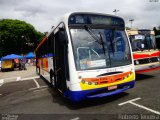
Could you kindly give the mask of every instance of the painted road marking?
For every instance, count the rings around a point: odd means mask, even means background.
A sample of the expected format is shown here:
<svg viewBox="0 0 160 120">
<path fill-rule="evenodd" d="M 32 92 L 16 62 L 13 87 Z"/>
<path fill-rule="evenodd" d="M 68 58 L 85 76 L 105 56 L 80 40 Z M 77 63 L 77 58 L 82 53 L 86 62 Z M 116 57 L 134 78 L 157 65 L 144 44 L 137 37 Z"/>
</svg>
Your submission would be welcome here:
<svg viewBox="0 0 160 120">
<path fill-rule="evenodd" d="M 4 79 L 0 79 L 0 86 L 2 86 L 4 82 Z"/>
<path fill-rule="evenodd" d="M 79 120 L 81 118 L 77 117 L 75 118 L 69 120 Z"/>
<path fill-rule="evenodd" d="M 44 89 L 38 89 L 33 91 L 33 92 L 37 92 L 49 89 L 47 88 L 42 88 Z"/>
<path fill-rule="evenodd" d="M 129 100 L 125 102 L 118 104 L 120 106 L 134 101 L 141 99 L 142 98 L 134 98 L 136 99 Z"/>
<path fill-rule="evenodd" d="M 12 79 L 16 79 L 18 77 L 11 77 L 7 78 L 3 78 L 7 80 Z"/>
<path fill-rule="evenodd" d="M 39 87 L 40 89 L 40 86 L 38 82 L 34 79 L 33 80 L 35 83 L 38 89 Z"/>
<path fill-rule="evenodd" d="M 38 78 L 41 78 L 38 76 L 33 76 L 35 77 L 30 77 L 21 79 L 21 81 L 24 80 L 30 80 Z"/>
<path fill-rule="evenodd" d="M 160 115 L 160 112 L 154 110 L 146 107 L 145 106 L 132 102 L 140 99 L 142 98 L 136 98 L 119 104 L 117 105 L 121 106 L 125 104 L 129 103 L 138 107 L 146 110 L 156 114 Z"/>
<path fill-rule="evenodd" d="M 49 86 L 42 86 L 39 88 L 47 88 Z"/>
<path fill-rule="evenodd" d="M 13 77 L 0 79 L 0 83 L 1 85 L 1 80 L 5 80 L 3 79 L 7 80 L 16 79 L 15 81 L 17 81 L 30 80 L 40 78 L 39 76 L 29 77 L 25 78 L 21 78 L 21 76 L 17 76 L 19 77 Z M 15 82 L 13 81 L 6 81 L 5 83 L 11 82 Z"/>
<path fill-rule="evenodd" d="M 40 89 L 43 88 L 47 88 L 49 86 L 42 86 L 38 88 Z M 28 89 L 29 91 L 32 90 L 38 89 L 37 87 Z"/>
<path fill-rule="evenodd" d="M 20 81 L 21 79 L 21 77 L 17 77 L 16 81 Z"/>
</svg>

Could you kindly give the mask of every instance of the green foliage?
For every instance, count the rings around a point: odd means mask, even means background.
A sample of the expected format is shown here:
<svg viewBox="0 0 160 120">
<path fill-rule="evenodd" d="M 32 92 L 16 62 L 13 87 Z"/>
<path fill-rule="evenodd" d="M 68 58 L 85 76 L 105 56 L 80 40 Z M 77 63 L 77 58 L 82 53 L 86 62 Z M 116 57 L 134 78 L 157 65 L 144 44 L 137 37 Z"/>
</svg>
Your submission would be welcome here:
<svg viewBox="0 0 160 120">
<path fill-rule="evenodd" d="M 160 27 L 156 28 L 155 26 L 153 29 L 155 33 L 156 37 L 158 35 L 160 35 Z"/>
<path fill-rule="evenodd" d="M 132 28 L 126 27 L 126 30 L 130 30 Z"/>
<path fill-rule="evenodd" d="M 18 20 L 6 19 L 2 19 L 4 20 L 0 20 L 0 57 L 5 55 L 13 53 L 18 54 L 26 54 L 27 52 L 34 51 L 37 45 L 40 41 L 40 39 L 45 35 L 35 30 L 33 26 L 23 21 Z"/>
</svg>

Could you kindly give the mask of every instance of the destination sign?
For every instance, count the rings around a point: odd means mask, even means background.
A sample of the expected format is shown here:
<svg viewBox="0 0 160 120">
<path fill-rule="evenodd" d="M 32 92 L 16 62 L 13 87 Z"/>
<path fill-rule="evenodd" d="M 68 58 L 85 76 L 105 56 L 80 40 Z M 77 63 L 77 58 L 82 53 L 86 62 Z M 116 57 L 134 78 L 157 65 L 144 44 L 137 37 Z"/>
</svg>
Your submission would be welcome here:
<svg viewBox="0 0 160 120">
<path fill-rule="evenodd" d="M 80 25 L 81 24 L 92 24 L 101 25 L 116 26 L 124 27 L 124 23 L 123 19 L 120 18 L 115 16 L 103 15 L 99 14 L 101 15 L 95 14 L 74 14 L 70 16 L 69 19 L 69 25 L 73 24 L 77 25 L 76 24 Z"/>
</svg>

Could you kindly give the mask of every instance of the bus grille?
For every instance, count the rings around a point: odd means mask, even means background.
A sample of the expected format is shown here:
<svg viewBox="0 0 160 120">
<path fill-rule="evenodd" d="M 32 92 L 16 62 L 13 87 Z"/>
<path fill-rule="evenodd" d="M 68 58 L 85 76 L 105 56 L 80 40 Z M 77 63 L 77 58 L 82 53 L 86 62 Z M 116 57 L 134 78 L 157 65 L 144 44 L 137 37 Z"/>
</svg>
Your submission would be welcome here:
<svg viewBox="0 0 160 120">
<path fill-rule="evenodd" d="M 146 64 L 151 63 L 158 62 L 158 57 L 151 57 L 153 58 L 148 58 L 136 60 L 134 60 L 134 64 L 136 65 L 140 64 Z M 138 64 L 137 63 L 136 61 L 138 61 Z"/>
<path fill-rule="evenodd" d="M 153 62 L 158 62 L 158 57 L 154 57 L 149 59 Z"/>
<path fill-rule="evenodd" d="M 82 81 L 80 81 L 84 84 L 92 85 L 96 85 L 107 84 L 117 82 L 125 79 L 129 77 L 131 77 L 129 76 L 133 73 L 130 71 L 128 72 L 127 72 L 119 74 L 108 76 L 103 77 L 91 78 L 82 78 Z"/>
</svg>

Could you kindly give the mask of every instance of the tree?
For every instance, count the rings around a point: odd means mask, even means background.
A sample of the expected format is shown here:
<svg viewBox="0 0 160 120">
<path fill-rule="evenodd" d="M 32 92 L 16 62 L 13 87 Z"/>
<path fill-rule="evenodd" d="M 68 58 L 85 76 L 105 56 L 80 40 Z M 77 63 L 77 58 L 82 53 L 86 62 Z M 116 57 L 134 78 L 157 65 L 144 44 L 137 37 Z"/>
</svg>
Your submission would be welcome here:
<svg viewBox="0 0 160 120">
<path fill-rule="evenodd" d="M 131 28 L 130 27 L 126 27 L 126 30 L 131 30 Z"/>
<path fill-rule="evenodd" d="M 35 30 L 35 28 L 31 25 L 23 21 L 18 20 L 6 19 L 2 19 L 4 20 L 0 20 L 0 57 L 5 55 L 13 53 L 18 54 L 25 54 L 31 51 L 34 51 L 37 45 L 40 41 L 40 39 L 45 35 Z"/>
<path fill-rule="evenodd" d="M 160 35 L 160 30 L 158 26 L 158 30 L 155 26 L 153 29 L 154 31 L 156 36 L 159 35 Z"/>
</svg>

